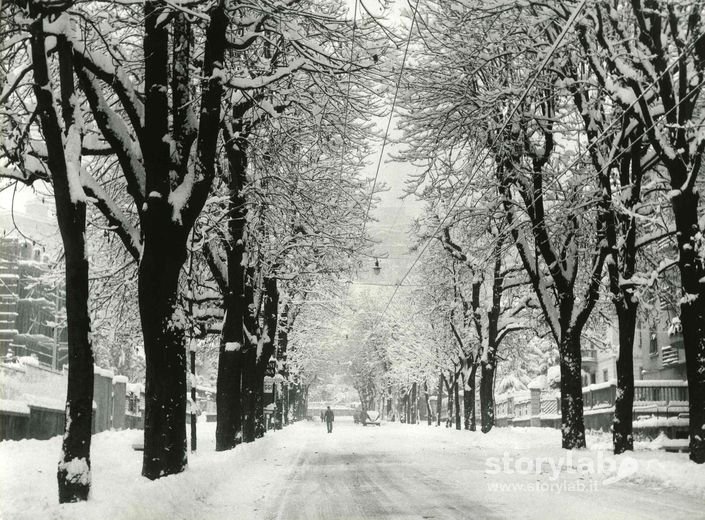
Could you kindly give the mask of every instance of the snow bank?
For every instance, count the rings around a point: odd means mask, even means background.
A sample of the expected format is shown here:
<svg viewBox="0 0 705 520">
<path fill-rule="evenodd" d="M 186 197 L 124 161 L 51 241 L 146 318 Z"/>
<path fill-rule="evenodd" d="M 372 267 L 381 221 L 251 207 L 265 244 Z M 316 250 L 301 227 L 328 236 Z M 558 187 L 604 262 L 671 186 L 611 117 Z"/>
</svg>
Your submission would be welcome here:
<svg viewBox="0 0 705 520">
<path fill-rule="evenodd" d="M 216 453 L 214 449 L 215 423 L 198 422 L 199 452 L 189 455 L 189 466 L 184 473 L 152 481 L 140 476 L 143 452 L 134 450 L 131 445 L 143 442 L 142 430 L 106 431 L 93 436 L 91 455 L 91 474 L 92 486 L 90 498 L 87 503 L 58 505 L 56 479 L 57 461 L 61 448 L 61 436 L 46 441 L 30 440 L 0 442 L 0 519 L 35 520 L 42 517 L 57 520 L 103 520 L 107 519 L 148 520 L 212 518 L 232 519 L 237 510 L 237 518 L 257 518 L 256 504 L 276 469 L 266 461 L 276 459 L 275 452 L 287 452 L 286 445 L 295 446 L 289 430 L 268 433 L 267 437 L 251 444 L 238 446 L 234 451 Z M 233 487 L 223 494 L 228 503 L 205 504 L 204 500 L 224 485 Z M 73 460 L 75 473 L 81 475 L 85 468 Z M 238 507 L 233 510 L 233 496 L 237 497 Z M 297 451 L 293 449 L 290 456 L 295 457 Z"/>
<path fill-rule="evenodd" d="M 40 363 L 37 357 L 33 355 L 34 356 L 19 356 L 17 359 L 20 364 L 25 365 L 32 366 L 36 366 L 36 367 L 40 366 Z"/>
<path fill-rule="evenodd" d="M 617 456 L 613 455 L 612 433 L 599 431 L 588 431 L 587 436 L 588 450 L 573 450 L 573 470 L 579 466 L 581 458 L 593 459 L 596 472 L 588 477 L 601 482 L 612 482 L 616 481 L 635 484 L 655 490 L 670 490 L 705 499 L 705 465 L 698 465 L 690 461 L 687 453 L 669 453 L 660 449 L 667 439 L 663 436 L 649 442 L 635 442 L 635 451 Z M 470 434 L 464 431 L 422 427 L 421 431 L 428 430 L 431 438 L 419 442 L 448 442 L 464 448 L 475 448 L 484 451 L 500 448 L 511 454 L 538 459 L 542 458 L 566 461 L 569 450 L 560 449 L 561 439 L 560 430 L 549 428 L 495 428 L 488 434 Z M 617 464 L 601 463 L 612 460 Z"/>
</svg>

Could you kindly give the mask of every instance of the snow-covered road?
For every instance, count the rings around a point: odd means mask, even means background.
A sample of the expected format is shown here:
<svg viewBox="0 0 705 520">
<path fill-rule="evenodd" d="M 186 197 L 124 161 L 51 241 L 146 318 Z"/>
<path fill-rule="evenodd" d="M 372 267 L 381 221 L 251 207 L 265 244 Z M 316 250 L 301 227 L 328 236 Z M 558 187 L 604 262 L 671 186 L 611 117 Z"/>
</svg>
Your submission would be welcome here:
<svg viewBox="0 0 705 520">
<path fill-rule="evenodd" d="M 93 457 L 94 483 L 89 503 L 59 506 L 56 502 L 55 468 L 60 440 L 0 442 L 0 517 L 4 519 L 187 519 L 191 520 L 278 519 L 458 518 L 622 519 L 705 518 L 705 468 L 688 462 L 687 456 L 643 449 L 630 456 L 611 457 L 607 435 L 590 435 L 592 449 L 571 453 L 560 450 L 560 432 L 547 429 L 496 429 L 487 435 L 419 425 L 384 424 L 380 427 L 364 427 L 338 419 L 332 435 L 318 422 L 298 423 L 255 442 L 226 453 L 213 452 L 213 424 L 200 424 L 199 452 L 191 457 L 185 473 L 151 482 L 139 477 L 141 454 L 130 447 L 142 432 L 105 432 L 94 436 Z"/>
<path fill-rule="evenodd" d="M 656 485 L 646 486 L 617 482 L 602 486 L 605 475 L 568 473 L 565 465 L 555 481 L 547 464 L 544 472 L 537 475 L 535 471 L 519 474 L 511 464 L 511 474 L 488 474 L 488 458 L 504 459 L 505 448 L 501 446 L 468 446 L 460 436 L 473 434 L 419 426 L 389 424 L 379 428 L 364 428 L 348 423 L 339 423 L 333 435 L 326 435 L 322 427 L 306 424 L 298 426 L 305 444 L 299 445 L 294 465 L 272 491 L 263 515 L 264 519 L 362 519 L 379 518 L 488 519 L 499 518 L 624 519 L 705 518 L 705 505 L 702 499 L 684 496 Z M 534 453 L 515 439 L 508 460 Z M 547 459 L 555 451 L 558 459 L 566 453 L 548 448 L 545 452 Z M 553 490 L 541 490 L 539 484 L 556 484 Z M 520 431 L 497 431 L 502 436 Z"/>
<path fill-rule="evenodd" d="M 273 494 L 271 507 L 267 508 L 266 519 L 360 519 L 389 518 L 495 518 L 491 511 L 479 501 L 477 493 L 467 493 L 461 482 L 445 482 L 426 466 L 452 463 L 441 449 L 435 450 L 433 462 L 428 459 L 429 452 L 419 452 L 424 447 L 404 442 L 404 428 L 365 428 L 347 423 L 340 423 L 331 436 L 326 435 L 319 439 L 307 438 L 308 442 L 300 448 L 293 468 L 281 487 Z"/>
</svg>

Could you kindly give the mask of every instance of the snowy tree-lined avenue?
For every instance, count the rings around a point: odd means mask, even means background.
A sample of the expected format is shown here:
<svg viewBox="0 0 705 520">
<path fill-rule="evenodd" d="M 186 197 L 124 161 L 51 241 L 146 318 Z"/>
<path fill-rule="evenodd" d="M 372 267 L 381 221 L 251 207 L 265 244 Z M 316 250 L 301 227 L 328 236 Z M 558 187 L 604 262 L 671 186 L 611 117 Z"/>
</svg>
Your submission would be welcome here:
<svg viewBox="0 0 705 520">
<path fill-rule="evenodd" d="M 542 413 L 559 427 L 563 450 L 585 449 L 590 434 L 586 411 L 602 382 L 615 388 L 608 401 L 613 454 L 632 453 L 646 423 L 635 426 L 637 402 L 650 401 L 657 421 L 667 391 L 648 399 L 642 387 L 683 381 L 685 399 L 671 399 L 685 410 L 660 434 L 687 435 L 690 464 L 705 464 L 705 212 L 698 193 L 705 183 L 705 3 L 701 0 L 566 0 L 550 2 L 420 0 L 407 4 L 354 0 L 13 0 L 2 3 L 0 189 L 14 201 L 17 190 L 48 197 L 60 234 L 52 251 L 64 279 L 68 357 L 65 427 L 57 473 L 59 503 L 90 500 L 95 362 L 114 367 L 144 387 L 142 475 L 151 481 L 184 472 L 188 465 L 188 436 L 195 442 L 197 402 L 186 393 L 200 385 L 215 386 L 214 450 L 236 450 L 313 413 L 318 403 L 356 401 L 355 422 L 379 424 L 379 420 L 453 427 L 468 436 L 499 436 L 514 412 L 514 392 L 532 392 L 531 427 Z M 388 185 L 421 208 L 410 225 L 399 223 L 400 209 L 384 214 Z M 27 240 L 13 214 L 8 236 Z M 393 166 L 403 173 L 395 180 L 379 172 Z M 640 359 L 641 345 L 649 343 L 648 367 Z M 679 339 L 660 346 L 660 335 Z"/>
</svg>

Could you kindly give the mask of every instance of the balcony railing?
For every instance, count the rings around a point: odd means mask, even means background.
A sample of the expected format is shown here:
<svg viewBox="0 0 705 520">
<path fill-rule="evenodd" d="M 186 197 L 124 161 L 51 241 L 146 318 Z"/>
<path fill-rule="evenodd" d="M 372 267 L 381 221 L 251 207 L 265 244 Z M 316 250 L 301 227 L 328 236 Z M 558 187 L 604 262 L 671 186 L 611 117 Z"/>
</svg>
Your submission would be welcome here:
<svg viewBox="0 0 705 520">
<path fill-rule="evenodd" d="M 597 362 L 597 350 L 595 349 L 581 349 L 581 357 L 583 362 L 590 362 L 592 363 Z"/>
</svg>

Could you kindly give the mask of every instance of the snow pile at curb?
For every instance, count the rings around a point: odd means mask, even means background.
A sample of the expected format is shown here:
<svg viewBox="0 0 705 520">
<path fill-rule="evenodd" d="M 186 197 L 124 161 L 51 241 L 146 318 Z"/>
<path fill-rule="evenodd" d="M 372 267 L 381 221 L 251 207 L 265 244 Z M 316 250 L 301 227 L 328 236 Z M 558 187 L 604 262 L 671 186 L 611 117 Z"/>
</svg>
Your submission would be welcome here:
<svg viewBox="0 0 705 520">
<path fill-rule="evenodd" d="M 95 520 L 115 519 L 136 520 L 188 519 L 203 518 L 233 518 L 232 500 L 229 508 L 211 506 L 205 502 L 222 483 L 234 481 L 241 484 L 237 490 L 232 490 L 241 506 L 237 509 L 239 518 L 255 518 L 256 503 L 273 471 L 271 465 L 256 463 L 268 458 L 277 447 L 277 439 L 285 437 L 278 431 L 255 443 L 241 446 L 230 452 L 218 453 L 214 451 L 214 423 L 199 423 L 199 453 L 189 455 L 189 468 L 183 473 L 153 481 L 140 477 L 142 452 L 132 450 L 132 443 L 142 442 L 142 430 L 108 431 L 93 435 L 91 468 L 93 484 L 89 501 L 85 503 L 59 505 L 56 482 L 57 463 L 62 440 L 58 436 L 46 441 L 30 440 L 0 442 L 0 519 L 35 520 L 39 518 Z"/>
<path fill-rule="evenodd" d="M 667 489 L 705 499 L 705 465 L 698 465 L 690 461 L 687 453 L 668 453 L 660 449 L 664 439 L 660 437 L 650 442 L 635 442 L 635 451 L 616 456 L 612 452 L 612 433 L 597 431 L 587 431 L 587 450 L 561 450 L 561 435 L 559 430 L 548 428 L 515 427 L 511 428 L 495 428 L 488 434 L 435 427 L 393 424 L 384 424 L 384 428 L 403 428 L 409 430 L 409 441 L 422 445 L 431 441 L 465 453 L 479 454 L 488 453 L 487 459 L 499 449 L 499 464 L 503 467 L 505 454 L 510 467 L 510 471 L 514 471 L 514 465 L 527 466 L 537 461 L 527 473 L 545 475 L 551 472 L 550 463 L 560 468 L 562 473 L 569 473 L 587 481 L 595 482 L 600 486 L 610 486 L 618 482 L 638 485 L 652 489 Z"/>
</svg>

